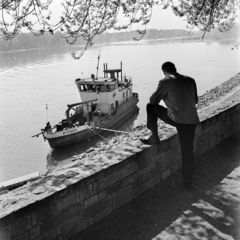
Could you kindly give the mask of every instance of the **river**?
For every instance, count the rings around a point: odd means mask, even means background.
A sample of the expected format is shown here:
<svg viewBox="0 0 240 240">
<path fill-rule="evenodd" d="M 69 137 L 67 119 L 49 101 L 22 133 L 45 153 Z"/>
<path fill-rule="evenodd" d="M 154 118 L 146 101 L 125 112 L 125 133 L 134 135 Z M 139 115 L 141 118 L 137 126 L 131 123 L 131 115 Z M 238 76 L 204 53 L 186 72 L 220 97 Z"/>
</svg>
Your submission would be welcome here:
<svg viewBox="0 0 240 240">
<path fill-rule="evenodd" d="M 123 129 L 128 130 L 137 125 L 146 123 L 145 106 L 151 94 L 156 88 L 158 82 L 163 76 L 161 69 L 162 63 L 166 61 L 174 62 L 179 73 L 189 75 L 196 80 L 199 95 L 211 89 L 227 80 L 240 71 L 240 50 L 233 48 L 234 43 L 206 42 L 178 43 L 164 43 L 129 42 L 127 43 L 117 43 L 105 46 L 95 46 L 86 51 L 83 57 L 79 60 L 74 60 L 68 48 L 54 49 L 46 48 L 4 53 L 0 53 L 0 130 L 0 182 L 5 181 L 35 172 L 42 172 L 59 167 L 71 161 L 71 157 L 85 150 L 101 141 L 100 137 L 56 150 L 50 148 L 47 142 L 43 142 L 43 137 L 31 138 L 45 126 L 46 121 L 50 121 L 53 126 L 64 118 L 67 104 L 79 102 L 79 95 L 74 82 L 76 78 L 89 77 L 92 73 L 96 74 L 97 60 L 100 48 L 101 52 L 98 76 L 102 76 L 103 63 L 108 63 L 108 68 L 119 68 L 121 60 L 123 64 L 123 73 L 133 78 L 134 92 L 138 92 L 140 100 L 138 105 L 140 109 L 139 113 L 127 122 Z M 46 111 L 46 103 L 48 108 Z"/>
</svg>

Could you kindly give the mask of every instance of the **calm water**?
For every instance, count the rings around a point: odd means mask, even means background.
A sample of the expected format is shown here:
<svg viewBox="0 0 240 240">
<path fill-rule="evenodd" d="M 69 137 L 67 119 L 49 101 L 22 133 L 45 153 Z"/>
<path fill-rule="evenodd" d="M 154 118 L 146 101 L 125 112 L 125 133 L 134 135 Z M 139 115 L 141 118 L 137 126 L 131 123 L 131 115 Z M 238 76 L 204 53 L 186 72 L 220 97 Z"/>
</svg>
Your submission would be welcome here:
<svg viewBox="0 0 240 240">
<path fill-rule="evenodd" d="M 87 51 L 81 60 L 73 60 L 68 49 L 50 49 L 25 51 L 0 54 L 0 133 L 0 182 L 35 172 L 43 172 L 47 169 L 52 169 L 67 163 L 72 156 L 79 153 L 96 144 L 100 138 L 66 147 L 59 150 L 54 150 L 49 147 L 48 143 L 43 141 L 42 137 L 36 138 L 31 137 L 44 127 L 48 119 L 53 125 L 63 119 L 67 104 L 79 102 L 79 95 L 74 80 L 80 77 L 89 77 L 91 73 L 96 73 L 97 61 L 100 47 L 94 47 Z M 138 115 L 134 116 L 123 128 L 128 130 L 134 125 L 145 123 L 145 106 L 151 94 L 156 88 L 158 81 L 162 77 L 161 68 L 162 63 L 166 61 L 174 62 L 179 72 L 194 77 L 197 83 L 199 95 L 234 76 L 240 69 L 240 58 L 239 49 L 231 50 L 233 44 L 207 43 L 195 43 L 149 44 L 116 44 L 108 46 L 101 46 L 101 55 L 98 75 L 102 77 L 103 63 L 108 63 L 108 68 L 118 68 L 123 61 L 123 72 L 133 77 L 134 91 L 139 93 L 140 99 L 139 104 L 140 110 Z M 45 109 L 48 103 L 48 115 Z"/>
</svg>

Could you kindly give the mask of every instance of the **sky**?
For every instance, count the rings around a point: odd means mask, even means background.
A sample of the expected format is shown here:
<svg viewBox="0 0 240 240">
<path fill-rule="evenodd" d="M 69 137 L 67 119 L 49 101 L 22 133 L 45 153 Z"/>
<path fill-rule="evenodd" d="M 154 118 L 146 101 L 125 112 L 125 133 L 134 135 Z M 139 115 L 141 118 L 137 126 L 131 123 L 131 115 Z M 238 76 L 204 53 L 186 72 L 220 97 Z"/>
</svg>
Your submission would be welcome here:
<svg viewBox="0 0 240 240">
<path fill-rule="evenodd" d="M 162 6 L 154 6 L 151 20 L 147 27 L 149 29 L 187 29 L 186 26 L 187 23 L 180 18 L 175 16 L 171 9 L 172 8 L 169 8 L 165 10 L 162 9 Z M 62 12 L 62 8 L 59 0 L 54 0 L 52 3 L 52 7 L 51 7 L 53 15 L 52 14 L 52 19 L 59 18 L 60 13 Z M 139 26 L 134 26 L 130 29 L 132 30 L 136 30 Z M 119 19 L 121 24 L 121 16 Z"/>
<path fill-rule="evenodd" d="M 151 20 L 147 27 L 149 29 L 186 29 L 187 22 L 182 20 L 182 18 L 176 17 L 171 9 L 172 8 L 165 9 L 163 10 L 161 6 L 154 6 Z"/>
</svg>

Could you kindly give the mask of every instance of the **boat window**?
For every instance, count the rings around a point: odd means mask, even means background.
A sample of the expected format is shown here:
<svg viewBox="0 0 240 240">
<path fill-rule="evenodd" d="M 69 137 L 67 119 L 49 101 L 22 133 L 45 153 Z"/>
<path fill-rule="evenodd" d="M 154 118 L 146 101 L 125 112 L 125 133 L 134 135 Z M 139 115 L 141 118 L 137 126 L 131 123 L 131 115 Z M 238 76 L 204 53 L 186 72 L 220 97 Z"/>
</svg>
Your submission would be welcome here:
<svg viewBox="0 0 240 240">
<path fill-rule="evenodd" d="M 96 85 L 91 84 L 87 85 L 87 87 L 88 91 L 95 92 L 96 90 Z"/>
<path fill-rule="evenodd" d="M 80 85 L 78 85 L 79 92 L 80 91 L 87 91 L 87 89 L 86 85 L 82 84 Z"/>
<path fill-rule="evenodd" d="M 118 101 L 116 101 L 116 108 L 118 108 Z"/>
<path fill-rule="evenodd" d="M 114 90 L 115 88 L 115 84 L 110 84 L 112 85 L 108 84 L 106 86 L 106 91 L 110 92 Z"/>
<path fill-rule="evenodd" d="M 111 84 L 113 85 L 110 85 L 110 91 L 113 91 L 115 88 L 115 84 Z"/>
<path fill-rule="evenodd" d="M 99 92 L 105 92 L 105 85 L 98 85 L 97 88 Z"/>
</svg>

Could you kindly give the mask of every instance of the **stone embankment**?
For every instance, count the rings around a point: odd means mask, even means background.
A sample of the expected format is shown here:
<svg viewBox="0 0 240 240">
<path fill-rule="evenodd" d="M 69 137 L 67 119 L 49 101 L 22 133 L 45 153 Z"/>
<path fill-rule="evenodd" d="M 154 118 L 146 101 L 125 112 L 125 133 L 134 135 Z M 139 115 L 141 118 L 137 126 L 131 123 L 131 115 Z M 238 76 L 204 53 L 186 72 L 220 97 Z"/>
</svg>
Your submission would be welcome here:
<svg viewBox="0 0 240 240">
<path fill-rule="evenodd" d="M 75 156 L 73 163 L 42 175 L 40 179 L 28 183 L 23 186 L 8 192 L 3 192 L 0 196 L 0 240 L 29 239 L 33 240 L 50 239 L 69 239 L 84 228 L 100 220 L 116 209 L 122 206 L 178 170 L 181 166 L 181 157 L 178 137 L 174 128 L 161 123 L 159 130 L 161 142 L 158 146 L 146 146 L 140 142 L 139 138 L 148 136 L 150 132 L 143 125 L 135 128 L 132 133 L 114 138 L 108 142 L 101 143 L 98 147 L 80 155 Z M 240 74 L 238 74 L 226 82 L 201 96 L 199 100 L 198 109 L 201 122 L 197 127 L 195 142 L 195 154 L 197 158 L 234 133 L 240 131 Z"/>
</svg>

